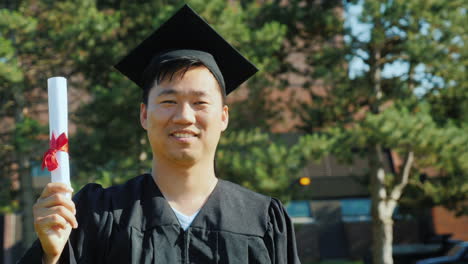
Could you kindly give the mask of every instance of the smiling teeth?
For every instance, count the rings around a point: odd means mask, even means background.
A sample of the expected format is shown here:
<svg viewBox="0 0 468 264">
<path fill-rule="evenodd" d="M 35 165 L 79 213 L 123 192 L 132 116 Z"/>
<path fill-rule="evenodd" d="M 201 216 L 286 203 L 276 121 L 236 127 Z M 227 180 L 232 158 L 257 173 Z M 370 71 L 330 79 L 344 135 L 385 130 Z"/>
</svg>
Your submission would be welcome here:
<svg viewBox="0 0 468 264">
<path fill-rule="evenodd" d="M 183 133 L 175 133 L 173 134 L 175 137 L 184 138 L 194 137 L 194 136 L 193 134 Z"/>
</svg>

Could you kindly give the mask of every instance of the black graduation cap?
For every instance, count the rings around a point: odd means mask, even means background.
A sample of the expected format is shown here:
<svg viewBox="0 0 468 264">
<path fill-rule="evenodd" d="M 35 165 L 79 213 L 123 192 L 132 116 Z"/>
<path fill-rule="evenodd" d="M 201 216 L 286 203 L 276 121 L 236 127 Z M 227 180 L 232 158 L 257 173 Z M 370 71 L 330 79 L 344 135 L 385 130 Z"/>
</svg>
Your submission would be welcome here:
<svg viewBox="0 0 468 264">
<path fill-rule="evenodd" d="M 114 67 L 142 88 L 144 87 L 143 73 L 155 57 L 163 55 L 178 56 L 177 54 L 190 54 L 196 57 L 203 58 L 202 60 L 220 82 L 224 82 L 224 87 L 226 95 L 232 91 L 256 73 L 259 70 L 221 36 L 202 18 L 192 9 L 186 4 L 180 9 L 174 15 L 119 62 L 119 63 Z"/>
</svg>

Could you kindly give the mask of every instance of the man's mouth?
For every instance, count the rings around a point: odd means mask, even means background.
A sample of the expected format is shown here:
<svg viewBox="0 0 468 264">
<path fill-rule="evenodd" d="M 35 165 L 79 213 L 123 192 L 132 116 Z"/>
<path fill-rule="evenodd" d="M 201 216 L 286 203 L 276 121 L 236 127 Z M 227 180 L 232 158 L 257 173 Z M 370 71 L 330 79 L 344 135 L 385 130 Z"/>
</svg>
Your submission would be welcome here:
<svg viewBox="0 0 468 264">
<path fill-rule="evenodd" d="M 196 137 L 196 135 L 188 133 L 172 133 L 171 135 L 178 138 L 185 138 Z"/>
<path fill-rule="evenodd" d="M 179 139 L 186 139 L 191 138 L 198 137 L 198 134 L 190 130 L 178 130 L 171 133 L 169 134 L 172 136 Z"/>
</svg>

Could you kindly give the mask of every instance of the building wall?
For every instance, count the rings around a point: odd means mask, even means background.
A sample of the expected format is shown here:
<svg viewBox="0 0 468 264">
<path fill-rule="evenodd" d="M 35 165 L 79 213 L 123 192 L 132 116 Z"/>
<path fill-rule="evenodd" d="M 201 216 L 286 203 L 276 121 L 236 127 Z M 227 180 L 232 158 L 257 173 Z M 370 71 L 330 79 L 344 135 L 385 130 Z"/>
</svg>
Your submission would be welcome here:
<svg viewBox="0 0 468 264">
<path fill-rule="evenodd" d="M 434 207 L 432 211 L 433 222 L 435 231 L 438 234 L 452 234 L 451 239 L 459 240 L 468 241 L 468 216 L 456 217 L 454 213 L 442 207 Z"/>
<path fill-rule="evenodd" d="M 0 263 L 9 264 L 16 263 L 21 256 L 22 252 L 21 243 L 21 216 L 16 214 L 6 214 L 4 215 L 0 215 L 0 237 L 1 235 L 0 244 Z"/>
<path fill-rule="evenodd" d="M 327 243 L 327 235 L 330 234 L 328 226 L 321 221 L 305 224 L 296 224 L 295 227 L 298 251 L 301 261 L 305 263 L 316 262 L 320 260 L 333 259 L 339 258 L 344 259 L 362 260 L 371 253 L 372 242 L 372 223 L 368 221 L 345 222 L 339 221 L 341 227 L 339 231 L 343 237 L 341 241 L 335 245 L 324 248 Z M 410 220 L 395 221 L 394 232 L 394 244 L 413 244 L 422 243 L 419 239 L 419 229 L 416 221 Z"/>
<path fill-rule="evenodd" d="M 358 218 L 351 219 L 342 214 L 342 205 L 340 200 L 330 199 L 332 200 L 308 201 L 311 211 L 310 221 L 305 221 L 301 218 L 293 217 L 295 227 L 298 250 L 301 261 L 305 263 L 315 262 L 328 259 L 345 259 L 362 260 L 369 255 L 372 245 L 372 223 L 370 217 Z M 395 219 L 393 232 L 394 238 L 393 243 L 399 245 L 418 244 L 423 243 L 421 232 L 424 232 L 417 219 Z"/>
</svg>

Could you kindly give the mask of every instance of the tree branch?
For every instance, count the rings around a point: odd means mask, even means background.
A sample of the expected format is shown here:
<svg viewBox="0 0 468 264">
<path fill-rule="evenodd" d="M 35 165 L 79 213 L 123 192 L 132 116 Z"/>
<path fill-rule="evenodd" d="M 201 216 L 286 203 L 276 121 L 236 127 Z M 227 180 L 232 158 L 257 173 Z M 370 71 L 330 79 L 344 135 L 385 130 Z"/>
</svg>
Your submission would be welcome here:
<svg viewBox="0 0 468 264">
<path fill-rule="evenodd" d="M 406 186 L 408 184 L 410 171 L 413 163 L 414 161 L 414 152 L 410 151 L 407 156 L 405 161 L 404 168 L 401 174 L 400 179 L 401 179 L 399 183 L 395 186 L 391 192 L 390 196 L 390 200 L 391 199 L 395 201 L 399 199 L 401 197 L 403 190 Z"/>
<path fill-rule="evenodd" d="M 400 59 L 403 60 L 408 60 L 409 58 L 409 56 L 405 54 L 400 54 L 402 55 L 398 55 L 389 57 L 383 57 L 378 61 L 379 65 L 382 65 L 387 63 L 391 63 L 395 61 Z"/>
</svg>

